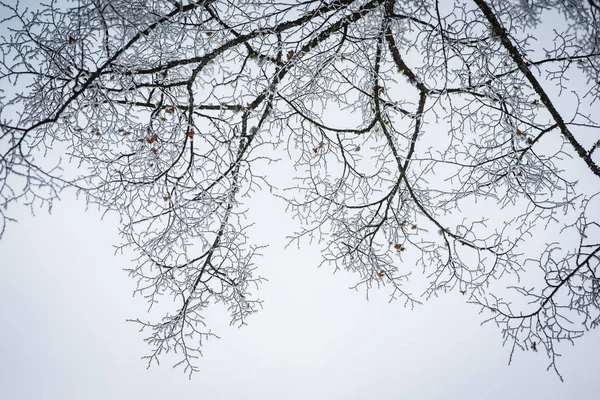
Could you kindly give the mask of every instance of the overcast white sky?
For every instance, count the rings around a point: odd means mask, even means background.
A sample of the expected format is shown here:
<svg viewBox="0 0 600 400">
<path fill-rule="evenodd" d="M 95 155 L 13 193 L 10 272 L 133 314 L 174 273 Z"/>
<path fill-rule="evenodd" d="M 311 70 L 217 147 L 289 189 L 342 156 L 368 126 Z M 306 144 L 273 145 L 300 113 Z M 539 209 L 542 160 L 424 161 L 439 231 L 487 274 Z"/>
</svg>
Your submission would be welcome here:
<svg viewBox="0 0 600 400">
<path fill-rule="evenodd" d="M 316 251 L 308 247 L 300 251 L 282 249 L 289 226 L 281 223 L 282 203 L 266 203 L 261 218 L 273 228 L 259 239 L 272 244 L 260 261 L 261 274 L 269 279 L 259 292 L 265 303 L 264 310 L 250 319 L 250 325 L 241 329 L 226 327 L 225 313 L 215 310 L 212 326 L 223 339 L 207 341 L 200 372 L 190 382 L 180 369 L 173 370 L 167 357 L 161 366 L 146 370 L 141 357 L 147 350 L 134 324 L 125 322 L 126 318 L 143 316 L 146 304 L 131 295 L 133 284 L 121 269 L 129 266 L 129 255 L 113 257 L 112 245 L 118 241 L 116 216 L 109 216 L 100 222 L 99 212 L 85 210 L 84 204 L 67 194 L 50 215 L 42 211 L 34 218 L 25 210 L 19 210 L 19 224 L 12 224 L 0 244 L 3 277 L 0 281 L 0 312 L 3 317 L 0 333 L 0 384 L 4 399 L 123 399 L 127 398 L 290 399 L 372 399 L 543 399 L 596 398 L 599 374 L 596 362 L 600 357 L 600 331 L 590 332 L 573 347 L 565 344 L 560 366 L 566 380 L 562 385 L 553 372 L 546 372 L 547 359 L 543 353 L 519 352 L 512 366 L 507 366 L 508 349 L 501 347 L 500 331 L 491 325 L 479 326 L 482 316 L 457 293 L 433 300 L 411 312 L 398 303 L 388 304 L 384 292 L 366 301 L 363 294 L 348 290 L 353 277 L 314 267 L 320 261 Z"/>
<path fill-rule="evenodd" d="M 252 220 L 260 221 L 254 232 L 254 243 L 271 245 L 257 261 L 261 275 L 270 280 L 262 285 L 258 295 L 265 301 L 263 309 L 244 328 L 229 327 L 225 309 L 213 308 L 207 322 L 222 339 L 206 342 L 200 372 L 190 381 L 181 369 L 170 368 L 175 358 L 163 357 L 161 366 L 148 369 L 141 358 L 148 350 L 136 325 L 124 321 L 128 318 L 144 318 L 147 306 L 143 299 L 131 297 L 134 283 L 122 269 L 131 266 L 132 254 L 114 255 L 113 245 L 119 243 L 117 215 L 108 215 L 102 220 L 97 209 L 85 210 L 85 204 L 68 191 L 55 206 L 51 215 L 41 209 L 34 218 L 26 208 L 12 210 L 19 223 L 10 225 L 0 244 L 0 398 L 9 399 L 248 399 L 600 399 L 598 384 L 600 375 L 596 361 L 600 359 L 600 331 L 589 332 L 573 346 L 565 344 L 558 350 L 564 354 L 558 363 L 566 383 L 546 368 L 548 360 L 543 352 L 517 352 L 512 366 L 507 366 L 509 348 L 503 348 L 500 330 L 491 324 L 480 326 L 483 316 L 457 292 L 432 300 L 413 310 L 403 308 L 401 303 L 387 303 L 387 292 L 372 292 L 368 302 L 363 293 L 347 290 L 356 280 L 346 273 L 332 274 L 331 268 L 316 269 L 320 259 L 316 246 L 284 250 L 285 236 L 293 232 L 293 223 L 284 214 L 284 204 L 264 194 L 253 200 Z"/>
</svg>

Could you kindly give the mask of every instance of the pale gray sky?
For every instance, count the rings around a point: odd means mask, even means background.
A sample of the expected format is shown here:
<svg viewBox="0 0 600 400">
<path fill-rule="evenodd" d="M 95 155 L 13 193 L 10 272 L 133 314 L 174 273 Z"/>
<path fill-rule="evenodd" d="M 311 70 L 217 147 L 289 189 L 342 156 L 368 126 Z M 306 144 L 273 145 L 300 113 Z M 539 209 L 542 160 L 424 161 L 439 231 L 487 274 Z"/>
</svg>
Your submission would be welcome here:
<svg viewBox="0 0 600 400">
<path fill-rule="evenodd" d="M 563 354 L 558 364 L 566 382 L 547 369 L 548 360 L 543 352 L 517 352 L 512 366 L 507 366 L 510 349 L 503 347 L 500 330 L 492 324 L 480 325 L 484 317 L 457 292 L 430 301 L 412 311 L 398 302 L 389 304 L 386 291 L 373 291 L 367 302 L 364 293 L 347 290 L 356 280 L 344 272 L 333 275 L 330 268 L 317 269 L 320 259 L 317 247 L 305 246 L 300 250 L 283 248 L 295 225 L 284 212 L 284 204 L 264 193 L 255 198 L 249 220 L 259 221 L 252 231 L 254 243 L 271 245 L 257 261 L 260 275 L 268 279 L 257 293 L 265 301 L 263 310 L 249 319 L 249 325 L 240 329 L 228 326 L 227 312 L 217 306 L 209 308 L 208 325 L 223 339 L 206 341 L 199 372 L 190 381 L 181 369 L 171 369 L 176 357 L 163 357 L 161 366 L 148 369 L 141 357 L 149 351 L 136 325 L 125 321 L 128 317 L 145 319 L 147 305 L 142 299 L 130 297 L 135 284 L 121 269 L 131 267 L 132 254 L 114 255 L 113 245 L 119 243 L 117 215 L 109 214 L 102 221 L 96 209 L 85 210 L 85 203 L 67 191 L 50 214 L 40 209 L 34 218 L 26 208 L 12 210 L 19 223 L 10 225 L 0 244 L 0 316 L 0 397 L 6 399 L 199 399 L 526 399 L 599 399 L 597 361 L 600 357 L 600 331 L 589 332 L 573 346 L 565 342 L 558 350 Z M 159 309 L 147 318 L 160 317 Z M 540 243 L 551 238 L 535 237 Z"/>
<path fill-rule="evenodd" d="M 191 381 L 165 357 L 161 366 L 146 370 L 141 357 L 147 350 L 135 325 L 124 320 L 144 315 L 145 303 L 131 296 L 133 282 L 120 269 L 130 266 L 128 255 L 113 257 L 112 245 L 118 241 L 116 216 L 109 216 L 101 222 L 99 213 L 92 210 L 85 212 L 83 203 L 66 194 L 50 215 L 42 211 L 35 218 L 19 209 L 19 224 L 12 224 L 0 244 L 3 277 L 0 281 L 0 312 L 3 317 L 0 333 L 0 382 L 4 399 L 158 399 L 162 398 L 255 399 L 399 399 L 538 399 L 597 398 L 598 369 L 595 363 L 600 357 L 600 331 L 589 332 L 572 347 L 566 343 L 560 350 L 564 354 L 559 365 L 567 382 L 561 384 L 555 373 L 544 371 L 548 360 L 543 353 L 517 352 L 513 366 L 507 366 L 508 349 L 501 346 L 500 331 L 492 325 L 479 326 L 482 316 L 457 293 L 433 300 L 410 312 L 398 303 L 389 304 L 383 292 L 366 301 L 363 294 L 346 289 L 354 281 L 346 273 L 332 275 L 330 270 L 314 268 L 320 259 L 315 249 L 283 250 L 283 237 L 290 225 L 282 224 L 283 205 L 266 203 L 259 218 L 272 227 L 261 239 L 272 246 L 259 261 L 261 274 L 269 279 L 259 291 L 266 304 L 264 310 L 250 319 L 250 325 L 242 328 L 228 327 L 223 310 L 213 309 L 212 327 L 223 339 L 207 341 L 200 371 Z"/>
</svg>

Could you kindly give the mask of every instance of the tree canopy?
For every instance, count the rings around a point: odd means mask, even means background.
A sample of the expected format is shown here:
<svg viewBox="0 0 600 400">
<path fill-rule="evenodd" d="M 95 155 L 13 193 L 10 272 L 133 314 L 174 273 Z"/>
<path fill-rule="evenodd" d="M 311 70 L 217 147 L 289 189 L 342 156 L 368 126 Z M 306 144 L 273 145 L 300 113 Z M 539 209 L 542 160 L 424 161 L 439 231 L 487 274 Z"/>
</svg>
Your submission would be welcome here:
<svg viewBox="0 0 600 400">
<path fill-rule="evenodd" d="M 172 300 L 173 310 L 155 321 L 137 320 L 148 333 L 150 364 L 163 353 L 175 349 L 186 372 L 196 371 L 203 340 L 215 334 L 202 322 L 207 306 L 224 303 L 234 325 L 242 325 L 263 305 L 257 294 L 260 266 L 261 238 L 247 236 L 246 201 L 257 191 L 270 190 L 287 202 L 290 215 L 300 221 L 303 229 L 290 233 L 290 244 L 320 243 L 325 267 L 355 273 L 357 290 L 386 289 L 391 299 L 412 307 L 433 296 L 457 290 L 501 330 L 511 354 L 517 349 L 546 352 L 556 371 L 557 341 L 572 341 L 600 323 L 600 199 L 600 5 L 594 0 L 486 0 L 456 1 L 338 0 L 274 1 L 82 0 L 54 2 L 32 8 L 0 2 L 5 33 L 0 43 L 0 203 L 1 233 L 5 233 L 12 203 L 49 208 L 64 188 L 73 188 L 90 203 L 121 215 L 122 246 L 134 249 L 138 256 L 128 271 L 149 303 Z M 272 172 L 290 159 L 296 171 L 287 188 L 273 187 Z"/>
</svg>

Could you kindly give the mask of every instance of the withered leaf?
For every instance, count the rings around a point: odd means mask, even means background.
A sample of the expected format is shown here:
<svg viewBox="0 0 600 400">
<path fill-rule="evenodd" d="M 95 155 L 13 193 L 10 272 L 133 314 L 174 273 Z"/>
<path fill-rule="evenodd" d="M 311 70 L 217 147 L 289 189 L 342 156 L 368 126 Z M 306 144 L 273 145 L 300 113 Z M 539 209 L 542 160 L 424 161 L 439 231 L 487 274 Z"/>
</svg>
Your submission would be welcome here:
<svg viewBox="0 0 600 400">
<path fill-rule="evenodd" d="M 156 133 L 154 134 L 150 137 L 148 138 L 147 136 L 146 141 L 150 144 L 151 144 L 155 142 L 157 140 L 158 136 Z"/>
</svg>

